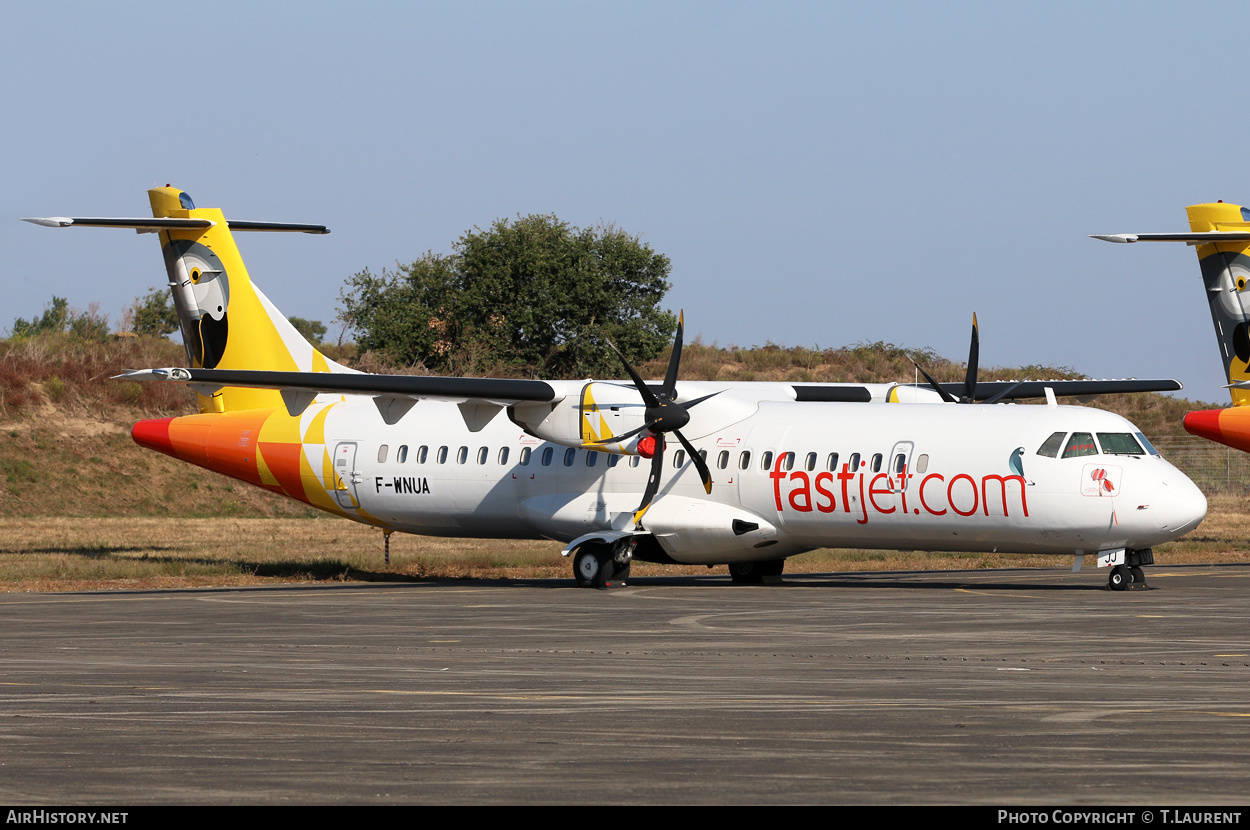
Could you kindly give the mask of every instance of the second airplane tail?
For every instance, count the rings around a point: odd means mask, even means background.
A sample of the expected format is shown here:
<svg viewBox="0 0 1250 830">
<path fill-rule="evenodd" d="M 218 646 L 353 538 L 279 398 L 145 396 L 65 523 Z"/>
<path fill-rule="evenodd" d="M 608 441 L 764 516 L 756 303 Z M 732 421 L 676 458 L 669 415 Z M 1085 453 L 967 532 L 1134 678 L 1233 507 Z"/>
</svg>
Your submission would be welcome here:
<svg viewBox="0 0 1250 830">
<path fill-rule="evenodd" d="M 1239 406 L 1250 403 L 1250 389 L 1239 385 L 1245 383 L 1250 387 L 1250 293 L 1250 240 L 1237 240 L 1208 242 L 1196 240 L 1199 262 L 1221 355 L 1234 405 Z M 1237 205 L 1218 202 L 1189 206 L 1187 210 L 1191 231 L 1202 234 L 1226 233 L 1243 234 L 1250 231 L 1250 211 Z"/>
</svg>

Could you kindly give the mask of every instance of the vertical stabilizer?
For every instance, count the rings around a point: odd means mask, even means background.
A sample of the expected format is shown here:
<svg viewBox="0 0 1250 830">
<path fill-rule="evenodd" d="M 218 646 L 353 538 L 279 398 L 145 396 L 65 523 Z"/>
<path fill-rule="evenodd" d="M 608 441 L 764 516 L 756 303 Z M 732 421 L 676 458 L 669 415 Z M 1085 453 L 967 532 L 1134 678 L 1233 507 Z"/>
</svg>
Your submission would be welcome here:
<svg viewBox="0 0 1250 830">
<path fill-rule="evenodd" d="M 1250 241 L 1229 241 L 1225 242 L 1205 242 L 1197 245 L 1198 258 L 1227 379 L 1230 384 L 1250 380 L 1250 291 Z M 1198 233 L 1215 232 L 1250 232 L 1250 211 L 1237 205 L 1218 202 L 1189 206 L 1187 212 L 1191 230 Z M 1234 387 L 1230 389 L 1234 405 L 1241 406 L 1250 403 L 1250 390 Z"/>
<path fill-rule="evenodd" d="M 206 219 L 213 223 L 209 228 L 160 229 L 159 234 L 170 284 L 190 365 L 198 368 L 250 370 L 325 372 L 352 371 L 330 360 L 306 341 L 250 280 L 227 221 L 219 209 L 196 208 L 188 194 L 170 186 L 148 190 L 153 214 L 156 218 Z M 280 392 L 273 390 L 226 387 L 209 396 L 200 395 L 200 410 L 207 413 L 283 406 Z"/>
</svg>

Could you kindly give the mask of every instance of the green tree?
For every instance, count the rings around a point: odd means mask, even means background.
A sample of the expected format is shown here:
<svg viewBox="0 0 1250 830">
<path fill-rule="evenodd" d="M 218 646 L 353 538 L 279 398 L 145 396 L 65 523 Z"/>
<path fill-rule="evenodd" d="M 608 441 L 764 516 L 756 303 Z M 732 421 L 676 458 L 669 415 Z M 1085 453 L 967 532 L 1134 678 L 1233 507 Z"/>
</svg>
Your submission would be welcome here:
<svg viewBox="0 0 1250 830">
<path fill-rule="evenodd" d="M 309 320 L 299 317 L 289 317 L 288 320 L 297 331 L 310 343 L 315 346 L 321 345 L 328 329 L 320 321 L 314 320 Z"/>
<path fill-rule="evenodd" d="M 406 363 L 420 362 L 433 371 L 459 373 L 493 369 L 551 377 L 620 376 L 621 364 L 606 344 L 611 340 L 634 363 L 652 359 L 668 345 L 677 323 L 674 315 L 658 307 L 668 289 L 669 259 L 613 225 L 579 229 L 549 215 L 533 215 L 512 220 L 498 220 L 487 230 L 468 231 L 454 244 L 452 255 L 429 254 L 376 276 L 366 269 L 349 278 L 341 294 L 343 319 L 356 331 L 358 347 L 383 352 Z"/>
<path fill-rule="evenodd" d="M 15 319 L 11 332 L 13 337 L 31 337 L 48 334 L 68 333 L 72 338 L 86 340 L 104 341 L 108 339 L 110 332 L 107 316 L 99 313 L 98 305 L 94 303 L 84 312 L 70 309 L 66 298 L 54 296 L 40 317 L 28 321 L 22 318 Z"/>
<path fill-rule="evenodd" d="M 144 336 L 163 337 L 178 330 L 179 324 L 176 308 L 173 303 L 169 290 L 164 288 L 151 288 L 146 294 L 134 300 L 127 312 L 131 329 L 136 335 Z"/>
</svg>

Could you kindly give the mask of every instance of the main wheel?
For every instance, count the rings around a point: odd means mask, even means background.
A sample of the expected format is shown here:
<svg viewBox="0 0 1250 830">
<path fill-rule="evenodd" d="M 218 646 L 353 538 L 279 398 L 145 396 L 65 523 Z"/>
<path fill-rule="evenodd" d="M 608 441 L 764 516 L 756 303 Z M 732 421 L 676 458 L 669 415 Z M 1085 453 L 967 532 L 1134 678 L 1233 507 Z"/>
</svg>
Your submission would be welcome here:
<svg viewBox="0 0 1250 830">
<path fill-rule="evenodd" d="M 574 558 L 573 566 L 574 574 L 578 587 L 602 588 L 612 576 L 613 570 L 613 564 L 609 555 L 595 547 L 585 546 L 578 551 Z"/>
<path fill-rule="evenodd" d="M 1132 567 L 1129 570 L 1133 585 L 1137 587 L 1143 588 L 1147 587 L 1143 569 L 1139 567 Z"/>
<path fill-rule="evenodd" d="M 728 567 L 732 582 L 735 584 L 761 584 L 763 575 L 760 566 L 761 563 L 749 562 L 739 562 L 729 563 Z"/>
<path fill-rule="evenodd" d="M 1122 565 L 1117 565 L 1112 568 L 1109 574 L 1108 581 L 1108 586 L 1111 590 L 1120 591 L 1127 590 L 1131 582 L 1131 577 L 1126 568 Z"/>
</svg>

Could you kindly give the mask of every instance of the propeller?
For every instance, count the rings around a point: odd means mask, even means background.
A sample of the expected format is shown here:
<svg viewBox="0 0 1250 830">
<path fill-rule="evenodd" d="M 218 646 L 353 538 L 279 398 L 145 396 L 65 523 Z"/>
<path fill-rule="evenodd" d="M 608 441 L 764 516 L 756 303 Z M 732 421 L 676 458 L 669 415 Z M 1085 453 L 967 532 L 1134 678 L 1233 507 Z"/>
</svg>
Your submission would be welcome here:
<svg viewBox="0 0 1250 830">
<path fill-rule="evenodd" d="M 970 347 L 963 392 L 957 400 L 917 363 L 913 364 L 945 402 L 964 404 L 977 403 L 975 396 L 977 384 L 979 357 L 979 329 L 975 312 L 973 318 Z M 1015 382 L 1005 386 L 981 403 L 989 404 L 996 403 L 1017 387 L 1020 382 Z"/>
<path fill-rule="evenodd" d="M 635 527 L 639 527 L 643 517 L 659 488 L 667 434 L 675 435 L 697 469 L 706 492 L 711 494 L 712 482 L 710 471 L 703 458 L 680 430 L 690 420 L 689 409 L 719 393 L 715 393 L 682 403 L 676 403 L 676 386 L 683 343 L 684 313 L 679 313 L 679 319 L 666 375 L 658 394 L 648 387 L 628 360 L 614 344 L 608 343 L 619 358 L 646 406 L 643 425 L 618 436 L 610 436 L 600 439 L 599 444 L 620 443 L 640 433 L 649 433 L 639 443 L 640 455 L 648 456 L 647 439 L 654 438 L 651 453 L 651 470 L 642 500 L 634 515 Z"/>
</svg>

